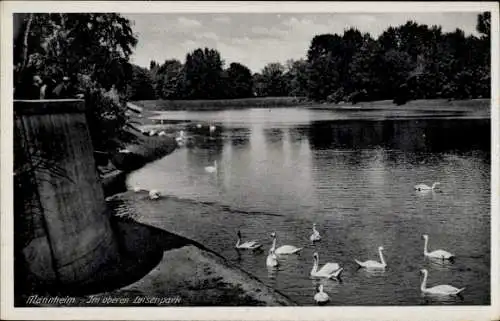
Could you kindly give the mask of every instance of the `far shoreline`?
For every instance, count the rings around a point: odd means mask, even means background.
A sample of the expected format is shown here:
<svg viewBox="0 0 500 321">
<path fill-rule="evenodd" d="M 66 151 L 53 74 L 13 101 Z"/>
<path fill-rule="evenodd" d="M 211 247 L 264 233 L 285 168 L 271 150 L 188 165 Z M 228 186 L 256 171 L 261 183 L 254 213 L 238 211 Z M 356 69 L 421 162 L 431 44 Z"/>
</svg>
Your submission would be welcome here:
<svg viewBox="0 0 500 321">
<path fill-rule="evenodd" d="M 453 110 L 466 111 L 490 111 L 492 98 L 465 99 L 458 100 L 442 99 L 425 99 L 411 100 L 403 104 L 397 105 L 391 100 L 386 100 L 359 102 L 355 104 L 347 102 L 341 102 L 337 103 L 329 102 L 313 102 L 304 97 L 252 97 L 254 98 L 236 99 L 206 100 L 147 100 L 133 101 L 132 103 L 143 108 L 145 112 L 170 111 L 191 111 L 237 109 L 260 108 L 279 108 L 300 107 L 316 109 L 353 109 L 368 110 L 372 109 L 381 110 L 414 110 L 437 111 L 449 111 Z"/>
</svg>

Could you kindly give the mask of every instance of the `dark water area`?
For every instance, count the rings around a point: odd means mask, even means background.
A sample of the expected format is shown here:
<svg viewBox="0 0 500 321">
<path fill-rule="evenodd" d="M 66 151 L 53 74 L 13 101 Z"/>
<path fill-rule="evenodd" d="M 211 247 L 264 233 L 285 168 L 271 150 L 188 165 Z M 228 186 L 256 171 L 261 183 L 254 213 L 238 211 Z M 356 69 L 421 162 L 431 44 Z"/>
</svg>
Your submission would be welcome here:
<svg viewBox="0 0 500 321">
<path fill-rule="evenodd" d="M 161 114 L 167 118 L 220 126 L 217 134 L 211 137 L 186 128 L 186 134 L 193 137 L 193 145 L 181 149 L 131 174 L 126 182 L 131 187 L 138 186 L 187 200 L 184 205 L 171 209 L 161 199 L 145 208 L 141 221 L 193 239 L 214 250 L 267 284 L 283 292 L 301 305 L 313 305 L 316 284 L 322 283 L 331 300 L 330 305 L 407 305 L 440 304 L 481 305 L 490 303 L 490 178 L 491 174 L 490 131 L 491 122 L 488 118 L 431 117 L 380 119 L 360 119 L 358 115 L 296 108 L 292 109 L 260 109 L 208 112 L 168 112 Z M 419 271 L 422 267 L 429 270 L 428 286 L 444 284 L 467 288 L 462 298 L 430 298 L 421 296 Z M 344 268 L 342 281 L 310 279 L 314 251 L 319 253 L 320 263 L 337 262 Z M 299 255 L 279 257 L 280 267 L 268 270 L 265 263 L 272 232 L 276 232 L 278 246 L 288 244 L 304 248 Z M 424 258 L 422 234 L 429 234 L 429 250 L 443 249 L 458 256 L 454 263 L 436 263 Z M 378 260 L 377 247 L 383 245 L 387 267 L 384 272 L 372 273 L 357 269 L 354 260 Z M 263 252 L 239 252 L 234 249 L 238 229 L 245 240 L 254 239 L 263 243 Z M 429 185 L 437 181 L 441 183 L 438 191 L 416 192 L 412 186 L 422 183 Z M 313 222 L 317 224 L 322 240 L 314 245 L 309 242 Z M 203 169 L 217 161 L 217 173 L 208 173 Z"/>
</svg>

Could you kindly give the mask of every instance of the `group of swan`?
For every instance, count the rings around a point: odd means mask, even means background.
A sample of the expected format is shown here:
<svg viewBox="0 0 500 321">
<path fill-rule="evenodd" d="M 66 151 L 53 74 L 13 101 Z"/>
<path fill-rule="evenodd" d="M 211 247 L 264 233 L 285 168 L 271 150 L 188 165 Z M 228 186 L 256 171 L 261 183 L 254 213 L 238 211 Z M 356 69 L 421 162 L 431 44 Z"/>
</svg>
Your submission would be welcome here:
<svg viewBox="0 0 500 321">
<path fill-rule="evenodd" d="M 314 278 L 339 279 L 344 269 L 337 263 L 329 262 L 320 267 L 319 260 L 319 255 L 316 251 L 313 255 L 313 266 L 309 275 Z M 299 253 L 303 248 L 296 247 L 291 245 L 282 245 L 276 249 L 276 234 L 274 231 L 271 235 L 273 241 L 266 260 L 267 267 L 275 267 L 279 265 L 278 255 L 295 254 Z M 430 288 L 426 288 L 428 273 L 427 269 L 422 269 L 423 277 L 422 283 L 420 288 L 423 294 L 449 296 L 460 295 L 466 288 L 457 288 L 450 285 L 438 285 Z M 384 247 L 379 245 L 378 250 L 380 261 L 371 260 L 363 261 L 354 259 L 359 268 L 363 268 L 369 271 L 385 270 L 387 266 L 383 253 Z M 424 256 L 429 258 L 443 260 L 453 260 L 454 255 L 441 249 L 430 252 L 428 250 L 428 235 L 424 234 L 423 236 L 424 242 Z M 263 246 L 257 240 L 242 242 L 240 230 L 237 232 L 238 238 L 235 248 L 239 249 L 250 250 L 260 249 Z M 327 293 L 323 291 L 323 287 L 321 284 L 317 289 L 314 299 L 318 304 L 325 303 L 330 300 Z M 313 232 L 310 237 L 310 241 L 318 241 L 322 239 L 316 228 L 316 224 L 313 224 Z"/>
</svg>

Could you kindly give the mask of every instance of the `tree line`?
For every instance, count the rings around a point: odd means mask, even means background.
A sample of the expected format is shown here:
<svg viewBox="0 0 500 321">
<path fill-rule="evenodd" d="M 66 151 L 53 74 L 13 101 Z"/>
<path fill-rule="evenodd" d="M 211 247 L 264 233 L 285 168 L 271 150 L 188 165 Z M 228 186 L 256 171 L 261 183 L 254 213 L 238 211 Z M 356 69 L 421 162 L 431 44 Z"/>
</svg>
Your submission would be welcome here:
<svg viewBox="0 0 500 321">
<path fill-rule="evenodd" d="M 345 30 L 343 34 L 324 34 L 313 37 L 305 58 L 267 64 L 260 72 L 254 73 L 241 63 L 234 62 L 226 66 L 220 53 L 216 49 L 200 48 L 188 53 L 184 62 L 172 58 L 161 63 L 152 60 L 148 68 L 139 67 L 129 61 L 138 40 L 129 20 L 115 13 L 15 13 L 14 18 L 14 99 L 37 99 L 38 86 L 49 87 L 70 79 L 71 84 L 82 94 L 87 103 L 87 115 L 94 146 L 102 150 L 111 149 L 126 138 L 128 122 L 125 104 L 127 100 L 165 99 L 171 100 L 194 99 L 226 99 L 280 96 L 306 97 L 313 101 L 350 102 L 391 99 L 398 103 L 421 98 L 443 98 L 456 99 L 490 97 L 490 12 L 478 15 L 476 28 L 480 36 L 466 36 L 460 29 L 446 33 L 438 26 L 429 26 L 410 21 L 398 27 L 389 27 L 376 39 L 353 28 Z"/>
<path fill-rule="evenodd" d="M 480 36 L 466 35 L 459 28 L 452 32 L 443 32 L 440 26 L 429 26 L 411 21 L 397 27 L 388 27 L 376 40 L 368 33 L 362 33 L 355 28 L 346 29 L 342 34 L 324 34 L 313 36 L 306 56 L 302 59 L 288 61 L 284 64 L 277 62 L 267 64 L 260 72 L 252 74 L 249 68 L 240 63 L 234 62 L 224 69 L 224 61 L 217 49 L 199 48 L 187 54 L 184 63 L 173 58 L 160 63 L 152 60 L 148 69 L 133 65 L 132 78 L 127 88 L 127 97 L 132 100 L 166 99 L 170 100 L 185 99 L 227 99 L 257 97 L 276 97 L 285 96 L 306 97 L 313 101 L 344 102 L 356 103 L 361 101 L 388 100 L 401 104 L 409 100 L 441 98 L 454 99 L 483 98 L 490 96 L 490 12 L 478 14 L 476 29 Z"/>
</svg>

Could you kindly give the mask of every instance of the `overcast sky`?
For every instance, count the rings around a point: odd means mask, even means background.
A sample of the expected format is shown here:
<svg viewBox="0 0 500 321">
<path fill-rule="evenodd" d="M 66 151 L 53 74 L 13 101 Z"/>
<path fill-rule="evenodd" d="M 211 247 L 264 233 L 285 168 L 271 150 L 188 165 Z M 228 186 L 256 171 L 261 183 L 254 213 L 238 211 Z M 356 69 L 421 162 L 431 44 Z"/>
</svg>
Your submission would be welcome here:
<svg viewBox="0 0 500 321">
<path fill-rule="evenodd" d="M 325 33 L 335 33 L 342 34 L 346 28 L 355 27 L 376 37 L 389 26 L 397 26 L 403 24 L 410 19 L 422 24 L 442 26 L 444 32 L 461 28 L 467 35 L 476 34 L 475 27 L 478 13 L 470 12 L 466 13 L 424 13 L 408 14 L 402 13 L 378 14 L 350 14 L 346 13 L 304 14 L 291 13 L 281 14 L 257 13 L 246 14 L 238 13 L 211 14 L 206 13 L 190 14 L 123 14 L 133 22 L 133 28 L 137 35 L 139 41 L 132 58 L 132 62 L 147 68 L 151 59 L 161 63 L 165 60 L 174 58 L 184 62 L 188 52 L 200 47 L 214 48 L 219 51 L 227 66 L 232 62 L 239 62 L 247 66 L 254 72 L 260 71 L 267 63 L 274 62 L 285 63 L 289 58 L 298 59 L 304 57 L 314 35 Z"/>
</svg>

